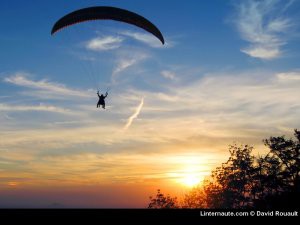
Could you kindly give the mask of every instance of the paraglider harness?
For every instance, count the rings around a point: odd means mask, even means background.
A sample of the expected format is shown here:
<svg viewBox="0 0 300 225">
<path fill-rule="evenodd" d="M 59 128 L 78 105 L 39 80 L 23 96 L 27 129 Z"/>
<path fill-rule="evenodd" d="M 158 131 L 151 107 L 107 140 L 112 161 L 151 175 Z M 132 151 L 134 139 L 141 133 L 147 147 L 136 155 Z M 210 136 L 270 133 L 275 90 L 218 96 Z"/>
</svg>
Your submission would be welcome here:
<svg viewBox="0 0 300 225">
<path fill-rule="evenodd" d="M 99 100 L 97 104 L 97 108 L 101 106 L 99 105 L 102 105 L 102 108 L 105 109 L 105 99 L 108 95 L 108 88 L 104 96 L 102 93 L 101 95 L 99 95 L 99 91 L 98 89 L 97 94 L 99 98 Z"/>
</svg>

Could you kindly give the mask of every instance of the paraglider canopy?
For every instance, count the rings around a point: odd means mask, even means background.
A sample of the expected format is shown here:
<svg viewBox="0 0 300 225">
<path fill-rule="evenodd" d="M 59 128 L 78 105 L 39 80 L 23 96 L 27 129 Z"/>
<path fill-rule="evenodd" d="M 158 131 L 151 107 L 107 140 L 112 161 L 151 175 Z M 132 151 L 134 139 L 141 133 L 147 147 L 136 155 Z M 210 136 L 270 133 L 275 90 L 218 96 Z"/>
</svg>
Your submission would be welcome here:
<svg viewBox="0 0 300 225">
<path fill-rule="evenodd" d="M 163 45 L 164 43 L 164 38 L 159 29 L 155 25 L 145 18 L 133 12 L 126 10 L 114 7 L 104 6 L 98 6 L 86 8 L 71 12 L 60 19 L 55 23 L 52 29 L 51 33 L 52 35 L 64 28 L 68 26 L 87 21 L 94 20 L 113 20 L 123 22 L 134 25 L 143 29 L 149 32 L 159 39 Z"/>
</svg>

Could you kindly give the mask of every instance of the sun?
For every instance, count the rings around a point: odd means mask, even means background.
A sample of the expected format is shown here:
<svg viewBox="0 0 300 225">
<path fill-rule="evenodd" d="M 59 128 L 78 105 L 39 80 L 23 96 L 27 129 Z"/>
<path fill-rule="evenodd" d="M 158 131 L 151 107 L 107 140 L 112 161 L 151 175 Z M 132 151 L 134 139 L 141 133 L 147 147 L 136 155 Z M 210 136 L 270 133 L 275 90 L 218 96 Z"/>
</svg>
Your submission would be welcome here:
<svg viewBox="0 0 300 225">
<path fill-rule="evenodd" d="M 169 172 L 166 174 L 168 178 L 169 179 L 176 182 L 178 184 L 187 188 L 192 188 L 202 184 L 202 183 L 205 179 L 210 173 L 211 169 L 207 162 L 206 158 L 202 156 L 195 154 L 185 154 L 187 155 L 183 155 L 173 156 L 173 157 L 169 159 L 172 164 L 174 164 L 174 168 L 172 172 Z"/>
<path fill-rule="evenodd" d="M 203 181 L 205 176 L 207 175 L 206 173 L 201 166 L 197 165 L 188 165 L 190 166 L 186 166 L 179 174 L 179 179 L 177 179 L 178 182 L 185 186 L 190 188 L 194 187 L 198 185 Z"/>
<path fill-rule="evenodd" d="M 191 187 L 193 187 L 197 185 L 202 181 L 202 177 L 198 174 L 196 174 L 190 173 L 192 174 L 187 174 L 182 177 L 181 182 L 183 184 L 186 186 Z"/>
<path fill-rule="evenodd" d="M 194 158 L 190 158 L 183 160 L 184 164 L 184 165 L 181 170 L 179 182 L 185 186 L 191 188 L 198 185 L 203 181 L 205 176 L 207 175 L 206 172 L 205 164 L 203 163 L 200 164 L 199 161 L 201 160 L 197 160 Z"/>
</svg>

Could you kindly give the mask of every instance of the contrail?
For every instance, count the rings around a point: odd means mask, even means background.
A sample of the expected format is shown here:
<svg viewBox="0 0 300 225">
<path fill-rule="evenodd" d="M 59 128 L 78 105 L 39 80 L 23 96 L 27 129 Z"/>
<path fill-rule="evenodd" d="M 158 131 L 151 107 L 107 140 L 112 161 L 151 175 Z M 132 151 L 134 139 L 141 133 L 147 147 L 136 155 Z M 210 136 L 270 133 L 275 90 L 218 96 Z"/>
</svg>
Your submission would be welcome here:
<svg viewBox="0 0 300 225">
<path fill-rule="evenodd" d="M 137 117 L 139 114 L 143 106 L 144 102 L 144 98 L 142 98 L 140 103 L 133 114 L 129 117 L 126 124 L 123 129 L 126 130 L 130 127 L 134 119 L 137 118 Z"/>
</svg>

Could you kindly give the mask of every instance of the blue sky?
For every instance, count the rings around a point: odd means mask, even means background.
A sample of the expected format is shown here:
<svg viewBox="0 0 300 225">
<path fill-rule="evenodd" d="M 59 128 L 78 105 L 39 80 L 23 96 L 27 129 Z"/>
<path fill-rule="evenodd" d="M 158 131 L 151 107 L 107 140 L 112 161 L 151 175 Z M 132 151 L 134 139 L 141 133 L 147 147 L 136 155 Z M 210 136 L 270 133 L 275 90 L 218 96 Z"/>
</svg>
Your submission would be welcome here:
<svg viewBox="0 0 300 225">
<path fill-rule="evenodd" d="M 272 135 L 290 135 L 300 124 L 298 116 L 300 111 L 299 24 L 300 2 L 292 0 L 236 1 L 213 0 L 207 1 L 141 1 L 135 0 L 115 1 L 23 1 L 12 0 L 0 2 L 0 132 L 1 136 L 0 149 L 0 183 L 4 190 L 12 191 L 18 197 L 23 190 L 43 189 L 47 186 L 82 187 L 108 185 L 117 189 L 109 195 L 112 200 L 95 206 L 141 206 L 141 197 L 135 202 L 118 204 L 113 196 L 118 191 L 116 185 L 134 185 L 142 185 L 146 202 L 150 187 L 158 188 L 164 185 L 180 188 L 188 180 L 199 181 L 217 165 L 227 159 L 227 146 L 233 142 L 253 144 L 259 153 L 265 151 L 261 140 Z M 51 36 L 50 31 L 56 20 L 74 10 L 95 5 L 110 5 L 133 11 L 152 21 L 162 32 L 166 41 L 165 45 L 143 30 L 126 24 L 109 21 L 101 21 L 76 25 Z M 96 92 L 97 87 L 103 92 L 110 87 L 106 110 L 96 108 L 97 99 Z M 104 190 L 99 195 L 107 195 Z"/>
</svg>

